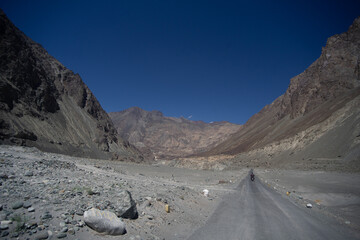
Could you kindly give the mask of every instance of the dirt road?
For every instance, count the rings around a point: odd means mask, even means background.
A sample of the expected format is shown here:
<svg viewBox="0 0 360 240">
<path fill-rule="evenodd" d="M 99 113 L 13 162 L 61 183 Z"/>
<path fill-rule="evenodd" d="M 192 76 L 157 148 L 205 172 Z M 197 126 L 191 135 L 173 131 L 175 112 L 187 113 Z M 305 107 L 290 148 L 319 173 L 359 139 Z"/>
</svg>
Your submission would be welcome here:
<svg viewBox="0 0 360 240">
<path fill-rule="evenodd" d="M 321 215 L 303 206 L 296 205 L 265 185 L 257 179 L 253 183 L 248 176 L 239 185 L 236 192 L 231 193 L 224 198 L 207 222 L 203 227 L 195 231 L 187 240 L 216 239 L 226 239 L 230 240 L 241 239 L 335 239 L 359 239 L 348 229 L 340 225 L 332 219 Z"/>
</svg>

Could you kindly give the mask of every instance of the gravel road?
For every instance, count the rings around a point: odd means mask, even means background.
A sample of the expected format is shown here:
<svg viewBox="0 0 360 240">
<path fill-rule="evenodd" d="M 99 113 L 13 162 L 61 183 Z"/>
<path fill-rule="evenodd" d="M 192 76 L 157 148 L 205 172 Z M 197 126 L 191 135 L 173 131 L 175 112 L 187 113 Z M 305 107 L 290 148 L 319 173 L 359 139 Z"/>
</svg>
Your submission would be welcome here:
<svg viewBox="0 0 360 240">
<path fill-rule="evenodd" d="M 253 183 L 248 176 L 239 185 L 236 192 L 231 193 L 225 197 L 204 226 L 194 232 L 187 240 L 216 239 L 226 239 L 230 240 L 241 239 L 340 239 L 358 239 L 353 232 L 337 223 L 333 219 L 320 215 L 304 206 L 299 206 L 293 203 L 269 187 L 265 186 L 262 182 L 256 179 Z"/>
</svg>

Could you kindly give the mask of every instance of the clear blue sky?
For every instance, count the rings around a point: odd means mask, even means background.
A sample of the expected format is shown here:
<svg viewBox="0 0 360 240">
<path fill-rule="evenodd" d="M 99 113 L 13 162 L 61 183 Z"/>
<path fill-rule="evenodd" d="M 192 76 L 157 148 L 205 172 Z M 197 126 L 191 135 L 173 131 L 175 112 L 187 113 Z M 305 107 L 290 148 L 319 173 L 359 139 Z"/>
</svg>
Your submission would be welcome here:
<svg viewBox="0 0 360 240">
<path fill-rule="evenodd" d="M 228 1 L 224 0 L 212 1 L 183 0 L 175 1 L 168 0 L 88 1 L 71 0 L 51 1 L 28 0 L 24 1 L 10 0 L 0 0 L 0 6 L 19 29 L 41 45 L 68 68 L 79 74 L 95 95 L 107 112 L 118 111 L 134 106 L 138 106 L 146 110 L 161 110 L 166 116 L 183 117 L 192 116 L 191 120 L 202 120 L 206 122 L 223 120 L 243 124 L 254 114 L 285 92 L 292 77 L 301 73 L 314 61 L 319 57 L 328 37 L 346 31 L 356 17 L 360 15 L 360 0 L 292 1 Z"/>
</svg>

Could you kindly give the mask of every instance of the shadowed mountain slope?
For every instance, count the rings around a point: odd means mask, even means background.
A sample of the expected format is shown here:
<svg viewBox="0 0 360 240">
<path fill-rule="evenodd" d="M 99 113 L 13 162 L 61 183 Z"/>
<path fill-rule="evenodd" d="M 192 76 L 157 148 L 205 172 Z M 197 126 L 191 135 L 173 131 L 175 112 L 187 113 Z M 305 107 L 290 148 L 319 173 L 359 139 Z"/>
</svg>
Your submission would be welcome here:
<svg viewBox="0 0 360 240">
<path fill-rule="evenodd" d="M 160 111 L 146 111 L 137 107 L 135 107 L 119 112 L 114 112 L 109 114 L 121 137 L 145 152 L 151 151 L 157 158 L 164 159 L 184 156 L 206 150 L 229 137 L 233 133 L 237 131 L 242 126 L 226 122 L 221 122 L 207 123 L 200 121 L 193 121 L 183 118 L 165 117 Z"/>
<path fill-rule="evenodd" d="M 82 80 L 79 75 L 72 72 L 51 56 L 47 52 L 42 46 L 34 42 L 13 25 L 1 9 L 0 12 L 0 137 L 0 143 L 34 146 L 42 150 L 84 157 L 111 158 L 134 160 L 139 161 L 141 157 L 137 149 L 133 147 L 118 137 L 116 130 L 108 116 L 92 93 Z"/>
<path fill-rule="evenodd" d="M 262 151 L 266 155 L 271 155 L 275 152 L 289 150 L 290 152 L 297 151 L 317 142 L 316 149 L 322 149 L 322 154 L 332 157 L 343 156 L 358 151 L 356 159 L 360 156 L 359 148 L 360 124 L 360 96 L 360 18 L 357 18 L 346 32 L 329 38 L 326 45 L 322 50 L 321 56 L 302 73 L 291 79 L 290 84 L 286 92 L 272 103 L 264 107 L 261 111 L 250 118 L 242 128 L 228 139 L 209 151 L 200 154 L 200 156 L 231 155 L 244 154 L 248 152 Z M 326 133 L 334 139 L 325 138 Z M 328 144 L 327 150 L 321 146 Z"/>
</svg>

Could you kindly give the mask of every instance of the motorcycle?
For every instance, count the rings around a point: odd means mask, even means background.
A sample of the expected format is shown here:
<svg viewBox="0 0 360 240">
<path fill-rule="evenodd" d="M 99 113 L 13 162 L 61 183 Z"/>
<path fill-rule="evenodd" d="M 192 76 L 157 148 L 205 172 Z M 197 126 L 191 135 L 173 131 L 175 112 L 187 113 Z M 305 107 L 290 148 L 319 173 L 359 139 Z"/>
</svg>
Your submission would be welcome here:
<svg viewBox="0 0 360 240">
<path fill-rule="evenodd" d="M 251 174 L 250 178 L 251 176 L 251 181 L 254 181 L 255 180 L 255 176 L 256 175 L 252 174 Z"/>
</svg>

